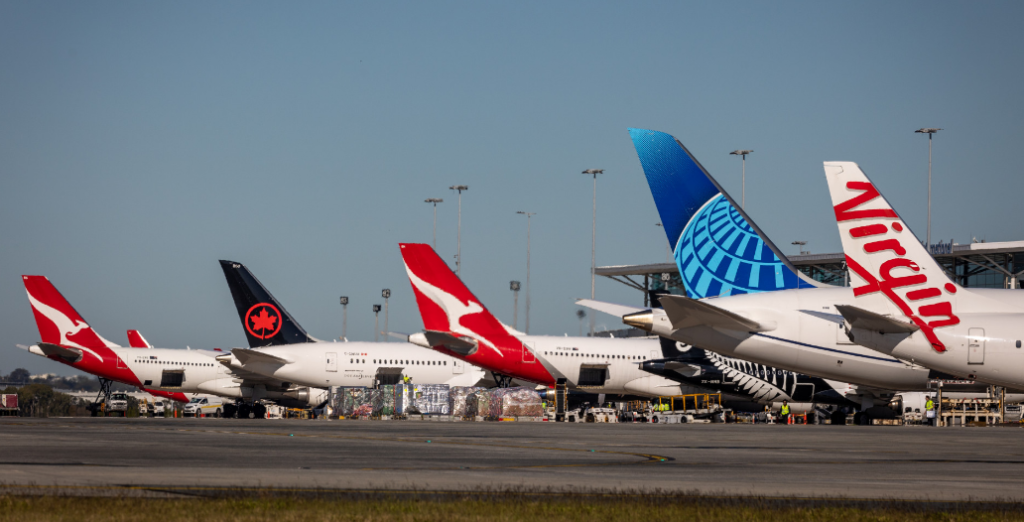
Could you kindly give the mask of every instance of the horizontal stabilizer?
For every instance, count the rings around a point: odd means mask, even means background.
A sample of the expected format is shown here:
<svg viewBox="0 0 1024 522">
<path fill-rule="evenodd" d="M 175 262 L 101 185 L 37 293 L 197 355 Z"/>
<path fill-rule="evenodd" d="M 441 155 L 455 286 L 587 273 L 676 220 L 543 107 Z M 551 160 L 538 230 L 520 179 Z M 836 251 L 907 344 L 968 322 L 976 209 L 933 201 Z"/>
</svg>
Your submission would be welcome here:
<svg viewBox="0 0 1024 522">
<path fill-rule="evenodd" d="M 263 363 L 278 364 L 282 365 L 292 363 L 290 360 L 258 350 L 239 348 L 234 348 L 231 353 L 244 365 L 252 363 Z"/>
<path fill-rule="evenodd" d="M 610 303 L 588 299 L 578 299 L 575 304 L 611 315 L 621 317 L 646 310 L 645 308 L 638 308 L 629 306 Z"/>
<path fill-rule="evenodd" d="M 912 323 L 901 321 L 891 317 L 883 315 L 850 305 L 836 305 L 837 309 L 851 326 L 854 329 L 860 329 L 877 332 L 883 334 L 911 334 L 919 329 L 917 325 Z"/>
<path fill-rule="evenodd" d="M 478 342 L 468 337 L 458 337 L 449 333 L 445 332 L 426 330 L 423 335 L 430 347 L 442 346 L 454 352 L 464 356 L 469 356 L 476 352 L 478 348 Z"/>
<path fill-rule="evenodd" d="M 81 360 L 83 356 L 83 352 L 79 349 L 75 348 L 62 346 L 49 343 L 41 342 L 37 345 L 47 357 L 52 356 L 56 356 L 73 363 Z"/>
<path fill-rule="evenodd" d="M 758 332 L 771 330 L 775 327 L 767 327 L 757 322 L 704 302 L 677 295 L 661 295 L 659 299 L 674 329 L 681 329 L 699 326 L 709 326 L 745 332 Z"/>
</svg>

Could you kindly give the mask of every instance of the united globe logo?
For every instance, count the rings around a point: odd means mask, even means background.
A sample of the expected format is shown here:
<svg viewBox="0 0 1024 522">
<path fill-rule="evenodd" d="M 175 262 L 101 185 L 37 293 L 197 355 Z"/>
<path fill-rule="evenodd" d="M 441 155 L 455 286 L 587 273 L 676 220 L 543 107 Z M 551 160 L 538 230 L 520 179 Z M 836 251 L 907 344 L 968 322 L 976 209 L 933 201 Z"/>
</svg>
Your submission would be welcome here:
<svg viewBox="0 0 1024 522">
<path fill-rule="evenodd" d="M 676 246 L 675 255 L 688 296 L 694 298 L 721 296 L 794 288 L 798 287 L 798 278 L 759 237 L 756 232 L 722 194 L 718 194 L 707 202 L 691 219 L 684 229 Z"/>
</svg>

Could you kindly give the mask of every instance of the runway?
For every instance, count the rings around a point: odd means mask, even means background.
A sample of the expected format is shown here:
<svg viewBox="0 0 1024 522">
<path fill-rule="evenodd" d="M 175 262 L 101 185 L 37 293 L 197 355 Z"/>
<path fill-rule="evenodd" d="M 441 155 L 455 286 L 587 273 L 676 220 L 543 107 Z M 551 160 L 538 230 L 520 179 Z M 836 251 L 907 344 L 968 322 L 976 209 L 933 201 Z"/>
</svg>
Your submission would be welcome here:
<svg viewBox="0 0 1024 522">
<path fill-rule="evenodd" d="M 26 485 L 37 490 L 114 491 L 130 487 L 168 491 L 210 488 L 320 488 L 354 490 L 461 491 L 510 488 L 544 491 L 666 491 L 724 495 L 872 498 L 919 500 L 1024 500 L 1024 430 L 1012 428 L 965 428 L 813 426 L 505 423 L 400 421 L 326 421 L 199 419 L 5 418 L 0 420 L 0 481 L 10 492 Z"/>
</svg>

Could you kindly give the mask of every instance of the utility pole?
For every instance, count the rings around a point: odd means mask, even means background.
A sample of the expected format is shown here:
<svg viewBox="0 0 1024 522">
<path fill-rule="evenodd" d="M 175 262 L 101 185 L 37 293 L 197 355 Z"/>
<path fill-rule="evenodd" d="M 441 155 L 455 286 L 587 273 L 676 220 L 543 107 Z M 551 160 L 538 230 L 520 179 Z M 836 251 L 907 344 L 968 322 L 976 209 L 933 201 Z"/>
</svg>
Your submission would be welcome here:
<svg viewBox="0 0 1024 522">
<path fill-rule="evenodd" d="M 530 262 L 530 240 L 531 218 L 537 213 L 533 212 L 517 211 L 517 214 L 526 215 L 528 220 L 527 239 L 527 272 L 526 295 L 526 299 L 525 312 L 526 316 L 525 325 L 525 333 L 529 335 L 531 295 L 531 285 Z"/>
<path fill-rule="evenodd" d="M 379 342 L 379 337 L 378 339 L 379 331 L 379 313 L 381 310 L 381 305 L 377 304 L 373 304 L 373 311 L 375 315 L 375 321 L 374 334 L 375 332 L 374 342 Z"/>
<path fill-rule="evenodd" d="M 745 159 L 746 155 L 752 153 L 754 150 L 736 150 L 730 153 L 730 155 L 740 155 L 742 158 L 742 171 L 741 194 L 741 209 L 745 207 Z"/>
<path fill-rule="evenodd" d="M 666 248 L 667 258 L 666 256 L 667 263 L 672 263 L 672 255 L 671 240 L 668 240 L 668 237 L 666 233 L 666 238 L 668 241 Z M 654 225 L 658 227 L 665 228 L 663 224 L 659 222 Z"/>
<path fill-rule="evenodd" d="M 437 219 L 437 203 L 443 202 L 443 199 L 439 198 L 429 198 L 424 201 L 433 204 L 433 242 L 432 246 L 436 252 L 436 241 Z"/>
<path fill-rule="evenodd" d="M 382 296 L 385 301 L 384 307 L 385 315 L 385 342 L 389 342 L 389 324 L 388 301 L 391 294 L 390 289 L 382 289 Z"/>
<path fill-rule="evenodd" d="M 915 133 L 924 133 L 928 134 L 929 140 L 928 175 L 928 194 L 927 217 L 926 248 L 930 254 L 931 252 L 930 232 L 931 226 L 931 203 L 932 181 L 932 140 L 933 134 L 944 129 L 936 128 L 922 128 L 915 131 Z"/>
<path fill-rule="evenodd" d="M 342 340 L 347 342 L 347 306 L 349 303 L 349 298 L 346 296 L 340 296 L 340 303 L 343 308 L 343 321 Z"/>
<path fill-rule="evenodd" d="M 458 216 L 458 234 L 456 264 L 456 273 L 461 279 L 461 268 L 462 264 L 461 251 L 461 195 L 464 190 L 468 190 L 468 185 L 452 185 L 449 190 L 455 190 L 459 193 Z"/>
<path fill-rule="evenodd" d="M 520 282 L 514 280 L 510 282 L 510 289 L 514 295 L 514 304 L 513 325 L 513 329 L 518 329 L 517 323 L 518 313 L 518 293 L 520 289 Z"/>
<path fill-rule="evenodd" d="M 596 263 L 596 179 L 598 174 L 602 174 L 605 170 L 601 169 L 588 169 L 581 172 L 584 174 L 593 176 L 593 211 L 592 234 L 592 256 L 591 279 L 591 300 L 595 299 Z M 591 314 L 589 335 L 593 336 L 595 325 L 595 316 Z"/>
</svg>

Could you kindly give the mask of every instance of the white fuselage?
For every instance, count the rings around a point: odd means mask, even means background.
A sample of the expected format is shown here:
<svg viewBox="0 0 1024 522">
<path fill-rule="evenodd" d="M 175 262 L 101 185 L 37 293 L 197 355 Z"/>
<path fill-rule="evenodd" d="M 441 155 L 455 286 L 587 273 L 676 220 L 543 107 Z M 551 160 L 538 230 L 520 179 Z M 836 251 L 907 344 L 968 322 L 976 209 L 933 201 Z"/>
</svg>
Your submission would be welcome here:
<svg viewBox="0 0 1024 522">
<path fill-rule="evenodd" d="M 653 310 L 652 332 L 667 337 L 726 355 L 823 378 L 875 387 L 887 390 L 915 391 L 928 389 L 929 369 L 850 342 L 842 326 L 842 318 L 835 308 L 835 304 L 853 304 L 853 289 L 843 287 L 775 291 L 706 299 L 707 303 L 772 327 L 767 331 L 753 333 L 703 326 L 674 330 L 662 309 Z"/>
<path fill-rule="evenodd" d="M 254 349 L 287 361 L 283 362 L 269 359 L 249 360 L 244 365 L 234 356 L 231 360 L 231 366 L 284 381 L 315 387 L 348 386 L 371 387 L 381 372 L 399 374 L 410 377 L 415 384 L 448 384 L 452 386 L 474 386 L 487 376 L 482 369 L 449 356 L 406 343 L 328 342 L 320 342 L 266 347 Z"/>
<path fill-rule="evenodd" d="M 959 324 L 934 329 L 935 334 L 945 347 L 945 351 L 936 351 L 920 329 L 909 336 L 882 335 L 857 329 L 853 331 L 854 339 L 859 343 L 874 349 L 936 370 L 972 380 L 1018 389 L 1024 389 L 1024 313 L 1017 312 L 1024 309 L 1024 291 L 1014 290 L 973 288 L 968 290 L 971 295 L 960 295 L 956 301 L 956 313 L 960 320 Z M 1006 310 L 1008 313 L 972 313 L 972 309 L 982 308 L 990 310 Z"/>
<path fill-rule="evenodd" d="M 564 377 L 568 387 L 595 394 L 639 395 L 655 397 L 693 393 L 707 393 L 707 390 L 681 384 L 666 378 L 643 371 L 640 366 L 644 361 L 663 357 L 658 339 L 643 338 L 563 337 L 518 335 L 519 339 L 534 352 L 537 358 L 555 378 Z"/>
</svg>

